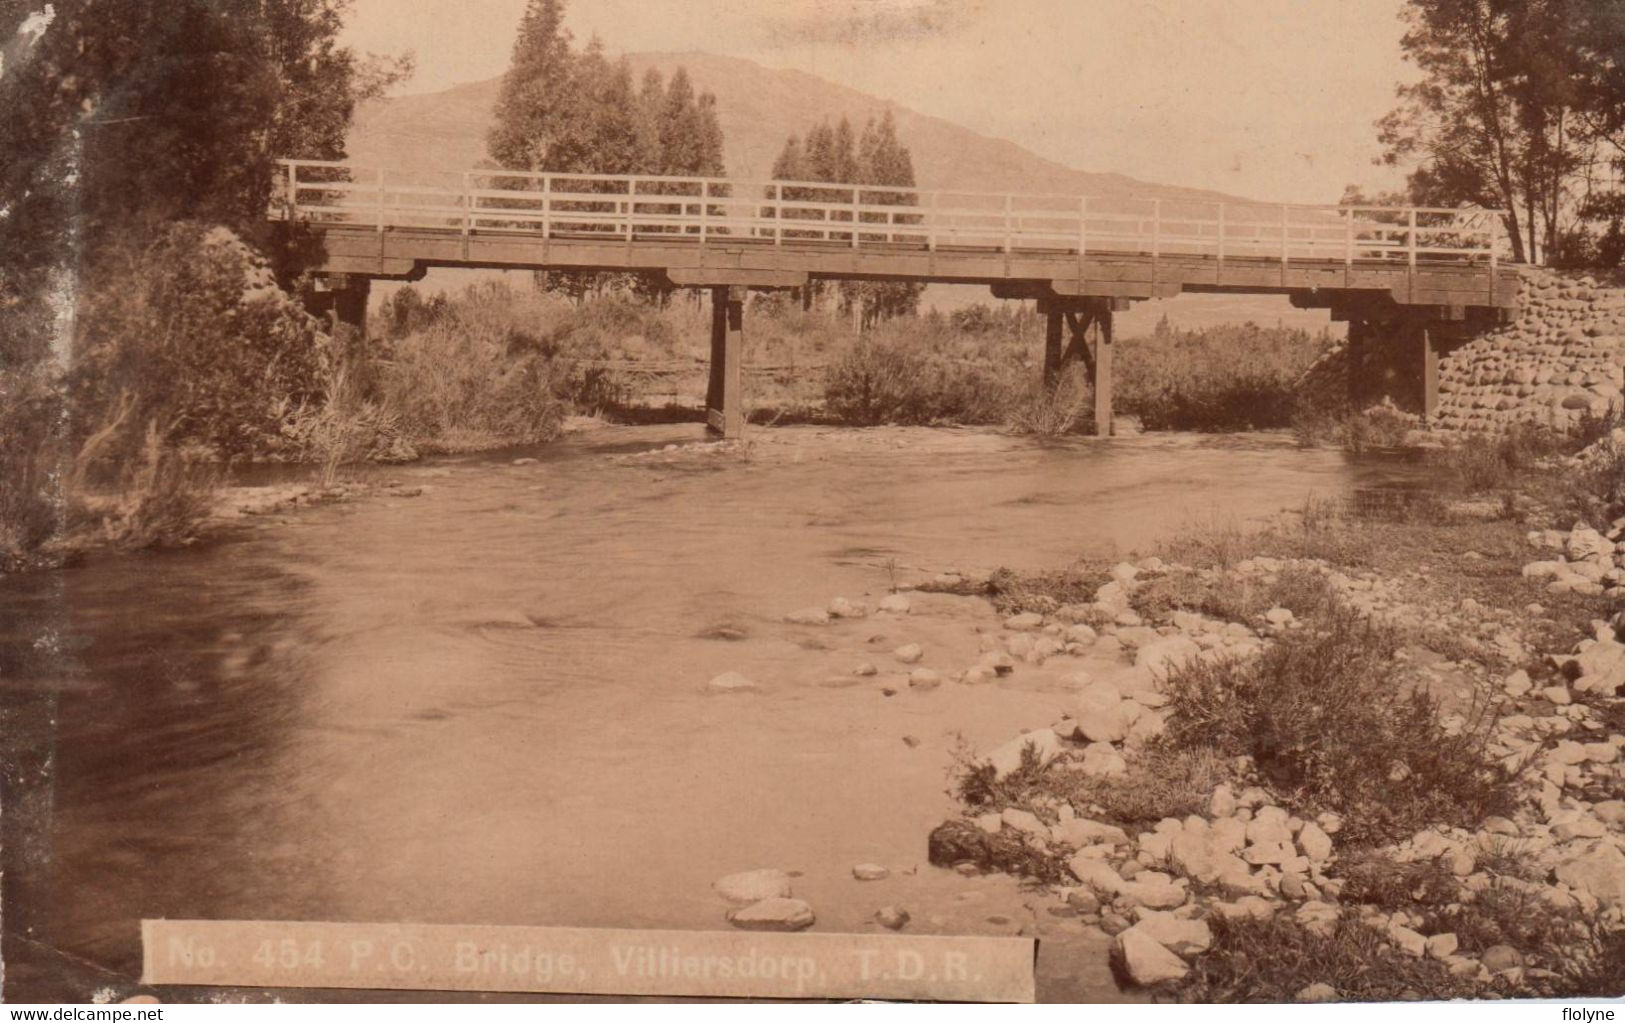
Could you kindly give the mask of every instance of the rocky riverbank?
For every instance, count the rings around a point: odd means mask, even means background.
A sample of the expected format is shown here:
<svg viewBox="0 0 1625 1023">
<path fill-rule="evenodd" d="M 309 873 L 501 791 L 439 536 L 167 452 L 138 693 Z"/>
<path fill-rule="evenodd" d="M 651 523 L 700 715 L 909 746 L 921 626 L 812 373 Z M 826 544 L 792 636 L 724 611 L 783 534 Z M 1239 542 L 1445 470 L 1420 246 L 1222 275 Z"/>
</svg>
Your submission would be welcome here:
<svg viewBox="0 0 1625 1023">
<path fill-rule="evenodd" d="M 1496 997 L 1545 993 L 1596 952 L 1597 934 L 1616 935 L 1625 922 L 1625 647 L 1618 639 L 1621 618 L 1594 621 L 1591 636 L 1569 650 L 1539 650 L 1543 609 L 1536 600 L 1515 611 L 1467 598 L 1443 604 L 1418 598 L 1411 580 L 1337 568 L 1326 560 L 1253 557 L 1216 571 L 1153 558 L 1119 563 L 1087 599 L 999 617 L 993 602 L 973 598 L 980 616 L 956 607 L 982 652 L 971 664 L 944 664 L 917 643 L 903 643 L 852 669 L 854 677 L 895 690 L 997 684 L 1025 672 L 1059 673 L 1072 686 L 1054 718 L 968 759 L 964 769 L 986 790 L 928 838 L 930 863 L 968 876 L 1004 871 L 1042 884 L 1050 916 L 1069 917 L 1106 937 L 1121 982 L 1179 992 L 1224 935 L 1254 923 L 1296 929 L 1309 939 L 1357 944 L 1414 995 Z M 1186 801 L 1188 812 L 1148 821 L 1065 796 L 1115 782 L 1150 784 L 1143 766 L 1168 753 L 1165 732 L 1182 712 L 1181 679 L 1202 666 L 1243 664 L 1320 622 L 1273 602 L 1249 615 L 1205 614 L 1166 600 L 1169 590 L 1279 594 L 1317 579 L 1338 605 L 1406 631 L 1406 677 L 1435 695 L 1440 737 L 1477 733 L 1506 793 L 1505 811 L 1470 823 L 1436 822 L 1389 840 L 1344 844 L 1345 815 L 1311 811 L 1314 800 L 1274 783 L 1254 758 L 1240 756 L 1215 767 L 1209 789 L 1185 778 L 1166 804 Z M 1595 594 L 1618 586 L 1619 539 L 1578 528 L 1527 535 L 1531 566 L 1513 569 L 1549 594 Z M 874 615 L 907 615 L 909 598 L 896 593 L 872 608 L 844 598 L 785 615 L 794 624 L 839 626 Z M 812 907 L 788 899 L 788 884 L 745 914 L 730 914 L 736 926 L 802 927 L 812 923 Z M 1512 903 L 1555 922 L 1526 948 L 1490 924 Z M 1291 994 L 1303 1001 L 1365 997 L 1369 990 L 1340 988 L 1336 978 L 1307 977 Z M 884 905 L 875 915 L 881 926 L 907 926 L 908 909 Z M 1555 560 L 1539 551 L 1562 546 L 1562 576 L 1545 581 Z M 968 580 L 942 575 L 925 588 L 966 589 Z M 747 688 L 748 680 L 721 676 L 717 690 Z M 1395 760 L 1392 781 L 1417 768 Z"/>
</svg>

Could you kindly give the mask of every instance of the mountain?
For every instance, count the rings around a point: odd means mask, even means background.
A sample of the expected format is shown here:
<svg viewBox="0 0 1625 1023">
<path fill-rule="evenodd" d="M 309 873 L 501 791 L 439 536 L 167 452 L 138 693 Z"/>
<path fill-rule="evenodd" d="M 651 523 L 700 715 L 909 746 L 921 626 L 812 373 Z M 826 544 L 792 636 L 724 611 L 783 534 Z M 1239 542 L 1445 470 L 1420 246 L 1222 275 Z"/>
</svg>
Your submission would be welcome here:
<svg viewBox="0 0 1625 1023">
<path fill-rule="evenodd" d="M 678 66 L 686 67 L 698 90 L 714 92 L 725 137 L 728 177 L 750 180 L 769 180 L 773 161 L 789 134 L 802 134 L 817 121 L 845 116 L 859 129 L 866 120 L 890 108 L 897 122 L 900 137 L 912 152 L 919 187 L 929 190 L 1009 191 L 1104 196 L 1138 195 L 1210 199 L 1230 198 L 1216 193 L 1146 182 L 1118 174 L 1081 171 L 1047 160 L 1009 141 L 992 138 L 797 70 L 771 69 L 744 59 L 693 52 L 673 54 L 637 54 L 629 57 L 637 77 L 652 66 L 668 77 Z M 427 171 L 459 171 L 471 168 L 485 156 L 485 136 L 500 86 L 500 78 L 458 86 L 436 93 L 394 97 L 365 105 L 358 111 L 349 141 L 350 157 L 355 164 Z"/>
</svg>

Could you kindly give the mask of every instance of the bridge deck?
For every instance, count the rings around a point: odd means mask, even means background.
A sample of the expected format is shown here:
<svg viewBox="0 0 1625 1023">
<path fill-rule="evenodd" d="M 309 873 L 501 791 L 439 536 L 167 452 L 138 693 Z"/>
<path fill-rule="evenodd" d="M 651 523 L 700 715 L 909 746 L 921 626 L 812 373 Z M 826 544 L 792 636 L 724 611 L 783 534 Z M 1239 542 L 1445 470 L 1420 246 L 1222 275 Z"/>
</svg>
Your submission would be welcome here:
<svg viewBox="0 0 1625 1023">
<path fill-rule="evenodd" d="M 283 199 L 274 216 L 299 223 L 316 235 L 326 256 L 317 269 L 325 273 L 411 278 L 434 266 L 656 271 L 680 285 L 796 286 L 813 277 L 986 284 L 1009 296 L 1151 298 L 1198 290 L 1305 295 L 1372 294 L 1403 305 L 1506 308 L 1515 304 L 1516 278 L 1498 260 L 1499 215 L 1489 210 L 1271 205 L 1178 199 L 933 192 L 891 187 L 657 177 L 543 174 L 483 170 L 448 176 L 410 178 L 329 163 L 286 160 Z"/>
</svg>

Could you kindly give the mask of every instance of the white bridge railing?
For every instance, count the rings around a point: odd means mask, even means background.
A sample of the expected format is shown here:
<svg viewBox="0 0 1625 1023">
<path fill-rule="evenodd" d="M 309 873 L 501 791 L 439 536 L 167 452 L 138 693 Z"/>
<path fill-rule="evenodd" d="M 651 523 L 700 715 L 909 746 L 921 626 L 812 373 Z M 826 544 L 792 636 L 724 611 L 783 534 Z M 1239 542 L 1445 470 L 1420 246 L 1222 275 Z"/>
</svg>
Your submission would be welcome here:
<svg viewBox="0 0 1625 1023">
<path fill-rule="evenodd" d="M 886 186 L 651 176 L 544 173 L 486 169 L 449 174 L 407 174 L 322 161 L 282 160 L 283 180 L 273 217 L 330 225 L 425 229 L 470 235 L 501 234 L 659 242 L 720 242 L 883 250 L 1103 253 L 1324 262 L 1423 265 L 1484 263 L 1493 269 L 1501 255 L 1501 218 L 1498 211 L 1470 208 L 1275 205 L 1190 199 L 932 191 Z"/>
</svg>

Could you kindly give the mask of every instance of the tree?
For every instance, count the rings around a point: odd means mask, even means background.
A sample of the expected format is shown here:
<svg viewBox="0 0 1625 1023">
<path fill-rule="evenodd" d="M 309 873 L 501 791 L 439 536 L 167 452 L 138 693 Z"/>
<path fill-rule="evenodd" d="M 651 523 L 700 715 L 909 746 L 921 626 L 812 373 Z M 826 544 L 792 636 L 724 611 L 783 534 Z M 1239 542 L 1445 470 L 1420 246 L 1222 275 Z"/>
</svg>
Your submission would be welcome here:
<svg viewBox="0 0 1625 1023">
<path fill-rule="evenodd" d="M 1591 166 L 1596 136 L 1586 110 L 1598 97 L 1587 89 L 1585 50 L 1597 44 L 1587 36 L 1600 25 L 1598 9 L 1619 7 L 1613 0 L 1420 0 L 1409 0 L 1402 49 L 1424 74 L 1420 81 L 1399 88 L 1400 105 L 1378 124 L 1387 163 L 1415 165 L 1408 182 L 1411 200 L 1430 205 L 1474 204 L 1502 209 L 1515 260 L 1533 260 L 1556 249 L 1573 211 L 1575 175 Z"/>
<path fill-rule="evenodd" d="M 890 185 L 912 190 L 916 183 L 910 151 L 899 141 L 893 116 L 888 109 L 878 120 L 870 118 L 860 137 L 855 137 L 849 121 L 843 117 L 834 127 L 825 121 L 808 130 L 804 146 L 797 136 L 790 136 L 774 162 L 774 180 L 860 185 Z M 841 310 L 855 314 L 863 325 L 916 312 L 923 285 L 905 282 L 867 282 L 845 281 L 838 288 Z M 783 197 L 787 202 L 851 201 L 850 190 L 825 190 L 809 187 L 783 188 Z M 866 205 L 913 205 L 917 202 L 913 191 L 891 192 L 869 188 L 860 191 Z M 821 282 L 813 282 L 803 295 L 808 306 L 824 290 Z M 913 215 L 902 214 L 886 227 L 887 233 L 896 234 L 894 226 L 908 226 Z M 858 224 L 877 222 L 870 215 Z M 811 216 L 796 219 L 819 219 Z"/>
<path fill-rule="evenodd" d="M 510 67 L 504 77 L 487 143 L 488 154 L 500 168 L 585 175 L 722 176 L 723 138 L 713 95 L 696 92 L 686 70 L 678 67 L 668 84 L 656 70 L 650 69 L 636 88 L 628 60 L 609 61 L 596 37 L 578 52 L 564 23 L 565 0 L 532 0 L 522 17 Z M 550 272 L 537 276 L 544 286 L 579 298 L 611 288 L 628 288 L 648 295 L 662 291 L 659 282 L 647 275 Z M 642 195 L 673 195 L 682 192 L 662 183 L 643 183 L 637 191 Z M 583 183 L 572 186 L 580 192 L 621 193 L 622 185 Z M 634 203 L 634 208 L 645 212 L 669 209 L 669 203 Z M 583 212 L 607 207 L 608 201 L 582 204 Z"/>
<path fill-rule="evenodd" d="M 111 240 L 148 237 L 169 224 L 187 220 L 226 225 L 244 237 L 269 242 L 266 212 L 276 184 L 278 157 L 339 159 L 354 105 L 409 70 L 410 63 L 367 59 L 336 43 L 349 0 L 167 0 L 163 3 L 129 3 L 122 0 L 57 0 L 45 29 L 8 48 L 0 89 L 0 260 L 0 306 L 18 317 L 0 333 L 0 363 L 43 358 L 46 348 L 38 305 L 50 293 L 53 276 L 69 271 L 84 275 Z M 25 6 L 11 2 L 0 27 L 14 34 Z"/>
</svg>

